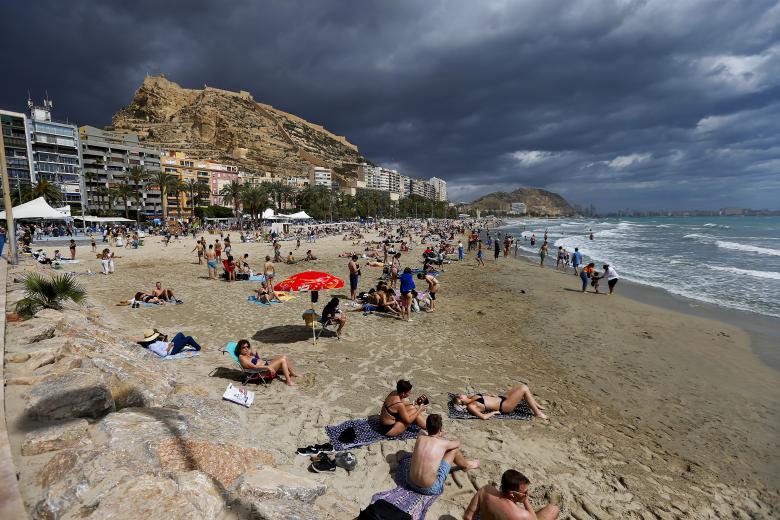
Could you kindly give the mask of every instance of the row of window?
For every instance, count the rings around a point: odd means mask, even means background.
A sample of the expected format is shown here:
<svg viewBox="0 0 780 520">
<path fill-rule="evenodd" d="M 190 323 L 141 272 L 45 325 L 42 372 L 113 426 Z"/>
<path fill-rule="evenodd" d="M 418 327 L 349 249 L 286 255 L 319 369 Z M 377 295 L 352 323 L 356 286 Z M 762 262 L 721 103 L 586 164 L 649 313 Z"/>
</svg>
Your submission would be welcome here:
<svg viewBox="0 0 780 520">
<path fill-rule="evenodd" d="M 44 162 L 49 162 L 65 164 L 79 164 L 78 157 L 69 156 L 60 154 L 47 153 L 43 152 L 34 152 L 34 160 Z"/>
<path fill-rule="evenodd" d="M 38 132 L 56 135 L 60 136 L 75 137 L 75 128 L 35 121 L 37 122 L 33 122 L 35 132 Z"/>
</svg>

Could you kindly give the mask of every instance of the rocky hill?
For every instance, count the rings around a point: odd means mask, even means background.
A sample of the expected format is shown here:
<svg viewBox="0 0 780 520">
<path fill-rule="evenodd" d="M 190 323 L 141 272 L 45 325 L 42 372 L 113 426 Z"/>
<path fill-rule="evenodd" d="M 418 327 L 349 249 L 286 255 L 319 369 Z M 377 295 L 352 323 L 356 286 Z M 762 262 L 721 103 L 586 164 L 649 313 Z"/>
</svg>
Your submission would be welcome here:
<svg viewBox="0 0 780 520">
<path fill-rule="evenodd" d="M 557 217 L 573 215 L 576 211 L 563 197 L 556 193 L 536 188 L 520 188 L 512 192 L 495 192 L 482 197 L 469 204 L 469 208 L 500 212 L 508 212 L 511 208 L 511 202 L 523 202 L 526 206 L 526 211 L 528 215 Z"/>
<path fill-rule="evenodd" d="M 349 176 L 361 159 L 357 147 L 343 137 L 333 134 L 322 127 L 268 105 L 256 102 L 248 92 L 233 92 L 206 86 L 200 90 L 183 88 L 163 77 L 148 76 L 135 93 L 131 104 L 118 112 L 113 118 L 112 129 L 136 132 L 144 142 L 173 150 L 181 150 L 196 158 L 208 158 L 239 166 L 246 172 L 268 172 L 278 177 L 307 175 L 312 165 L 331 167 L 336 173 Z"/>
</svg>

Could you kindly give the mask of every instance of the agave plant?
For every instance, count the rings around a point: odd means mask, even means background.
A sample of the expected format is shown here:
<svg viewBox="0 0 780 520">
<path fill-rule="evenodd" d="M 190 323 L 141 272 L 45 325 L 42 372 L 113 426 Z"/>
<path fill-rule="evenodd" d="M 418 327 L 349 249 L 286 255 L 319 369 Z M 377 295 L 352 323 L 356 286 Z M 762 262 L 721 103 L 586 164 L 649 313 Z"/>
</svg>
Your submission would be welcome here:
<svg viewBox="0 0 780 520">
<path fill-rule="evenodd" d="M 34 273 L 25 277 L 24 282 L 26 297 L 17 302 L 16 309 L 17 313 L 24 318 L 31 318 L 37 311 L 48 308 L 59 310 L 63 308 L 63 303 L 69 300 L 79 304 L 86 299 L 86 291 L 77 283 L 71 274 L 64 274 L 47 277 Z"/>
</svg>

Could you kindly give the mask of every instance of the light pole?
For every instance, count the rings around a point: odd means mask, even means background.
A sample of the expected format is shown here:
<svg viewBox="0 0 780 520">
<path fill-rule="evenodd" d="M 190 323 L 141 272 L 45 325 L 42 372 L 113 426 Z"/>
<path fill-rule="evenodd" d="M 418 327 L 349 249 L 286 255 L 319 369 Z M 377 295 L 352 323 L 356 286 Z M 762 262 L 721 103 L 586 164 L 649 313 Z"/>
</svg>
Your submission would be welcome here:
<svg viewBox="0 0 780 520">
<path fill-rule="evenodd" d="M 5 154 L 3 132 L 0 124 L 0 173 L 2 177 L 2 186 L 6 213 L 7 231 L 7 240 L 9 248 L 8 262 L 12 264 L 18 264 L 18 254 L 16 246 L 16 236 L 15 232 L 9 182 Z"/>
</svg>

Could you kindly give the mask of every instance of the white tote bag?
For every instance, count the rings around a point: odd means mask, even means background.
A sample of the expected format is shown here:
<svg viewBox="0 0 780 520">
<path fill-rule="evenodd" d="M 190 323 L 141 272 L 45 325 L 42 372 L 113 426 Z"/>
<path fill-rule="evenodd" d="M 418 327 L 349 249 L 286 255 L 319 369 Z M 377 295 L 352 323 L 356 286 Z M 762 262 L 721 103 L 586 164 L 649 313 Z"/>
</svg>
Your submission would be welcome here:
<svg viewBox="0 0 780 520">
<path fill-rule="evenodd" d="M 246 407 L 250 407 L 254 400 L 255 392 L 249 391 L 243 388 L 237 388 L 231 382 L 223 395 L 223 399 L 239 404 Z"/>
</svg>

